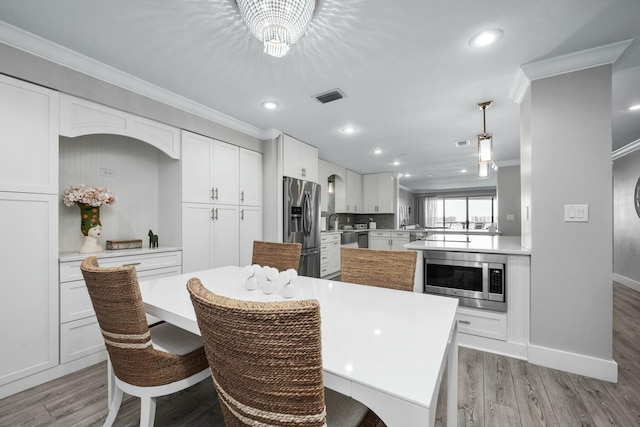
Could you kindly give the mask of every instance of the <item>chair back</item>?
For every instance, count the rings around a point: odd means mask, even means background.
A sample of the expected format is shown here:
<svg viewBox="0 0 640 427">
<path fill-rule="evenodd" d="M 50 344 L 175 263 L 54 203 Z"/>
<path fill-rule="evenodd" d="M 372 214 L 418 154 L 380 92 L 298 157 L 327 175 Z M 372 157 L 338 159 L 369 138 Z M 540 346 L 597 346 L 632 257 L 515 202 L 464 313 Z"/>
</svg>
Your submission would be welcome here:
<svg viewBox="0 0 640 427">
<path fill-rule="evenodd" d="M 83 261 L 80 267 L 91 299 L 115 375 L 121 380 L 134 385 L 148 387 L 170 383 L 190 372 L 195 373 L 202 370 L 202 358 L 198 358 L 196 351 L 182 357 L 154 349 L 146 317 L 134 266 L 105 268 L 99 266 L 96 257 L 90 256 Z"/>
<path fill-rule="evenodd" d="M 396 251 L 341 247 L 341 264 L 340 281 L 346 282 L 409 291 L 413 291 L 417 252 L 413 251 Z"/>
<path fill-rule="evenodd" d="M 322 426 L 326 422 L 321 351 L 320 311 L 317 300 L 300 300 L 276 302 L 259 302 L 241 301 L 220 296 L 208 291 L 197 278 L 191 278 L 187 284 L 204 344 L 205 350 L 225 422 L 229 426 L 261 425 L 284 426 Z"/>
<path fill-rule="evenodd" d="M 254 241 L 253 245 L 252 264 L 258 264 L 262 266 L 268 266 L 276 268 L 280 271 L 284 271 L 291 268 L 297 270 L 299 269 L 302 245 L 299 243 L 282 243 L 258 241 Z"/>
</svg>

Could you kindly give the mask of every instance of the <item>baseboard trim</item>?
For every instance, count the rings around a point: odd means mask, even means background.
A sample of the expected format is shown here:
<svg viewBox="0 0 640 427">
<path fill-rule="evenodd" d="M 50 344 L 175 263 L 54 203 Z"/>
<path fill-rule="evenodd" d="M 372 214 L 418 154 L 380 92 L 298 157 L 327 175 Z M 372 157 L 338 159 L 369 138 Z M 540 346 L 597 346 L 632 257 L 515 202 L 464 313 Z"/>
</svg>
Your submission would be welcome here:
<svg viewBox="0 0 640 427">
<path fill-rule="evenodd" d="M 614 281 L 619 283 L 636 291 L 640 292 L 640 282 L 634 280 L 616 273 L 613 274 L 613 279 Z"/>
<path fill-rule="evenodd" d="M 101 362 L 107 359 L 107 353 L 105 349 L 98 352 L 82 358 L 63 364 L 59 365 L 41 372 L 11 382 L 0 386 L 0 399 L 4 398 L 28 389 L 71 373 L 88 367 Z"/>
<path fill-rule="evenodd" d="M 547 367 L 610 382 L 617 383 L 618 379 L 618 364 L 613 359 L 609 360 L 598 358 L 530 344 L 528 349 L 529 363 Z"/>
<path fill-rule="evenodd" d="M 458 333 L 458 342 L 459 346 L 475 349 L 476 350 L 499 354 L 510 357 L 524 360 L 528 360 L 528 345 L 524 344 L 498 340 L 494 339 L 477 336 L 464 333 Z"/>
</svg>

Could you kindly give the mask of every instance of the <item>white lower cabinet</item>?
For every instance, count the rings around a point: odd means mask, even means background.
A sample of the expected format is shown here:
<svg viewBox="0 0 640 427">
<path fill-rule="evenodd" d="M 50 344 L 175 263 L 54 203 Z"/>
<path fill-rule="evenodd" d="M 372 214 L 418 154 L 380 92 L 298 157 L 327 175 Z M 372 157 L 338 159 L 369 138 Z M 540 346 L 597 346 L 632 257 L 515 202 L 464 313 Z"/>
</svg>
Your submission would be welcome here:
<svg viewBox="0 0 640 427">
<path fill-rule="evenodd" d="M 262 240 L 262 209 L 259 207 L 240 207 L 240 227 L 239 231 L 240 235 L 239 241 L 240 251 L 240 265 L 252 265 L 253 243 L 256 240 Z"/>
<path fill-rule="evenodd" d="M 176 248 L 140 250 L 133 254 L 129 251 L 109 251 L 93 254 L 60 254 L 60 363 L 64 364 L 92 354 L 105 349 L 104 344 L 90 298 L 80 270 L 80 265 L 85 257 L 93 255 L 97 257 L 100 266 L 107 267 L 130 265 L 135 265 L 139 281 L 181 274 L 182 270 L 182 252 Z"/>
<path fill-rule="evenodd" d="M 458 307 L 456 318 L 459 332 L 489 338 L 505 341 L 507 340 L 507 317 L 506 313 L 502 313 L 486 310 L 482 310 L 463 307 Z"/>
<path fill-rule="evenodd" d="M 321 249 L 320 254 L 321 258 L 320 269 L 320 276 L 323 278 L 334 275 L 340 272 L 340 249 L 341 237 L 339 233 L 329 233 L 321 235 Z"/>
<path fill-rule="evenodd" d="M 369 249 L 394 250 L 405 250 L 404 245 L 410 242 L 410 232 L 400 231 L 369 231 Z"/>
<path fill-rule="evenodd" d="M 188 203 L 183 203 L 183 213 L 182 217 L 183 223 L 183 272 L 188 273 L 229 265 L 239 265 L 239 207 L 235 205 L 215 205 Z"/>
<path fill-rule="evenodd" d="M 58 333 L 59 315 L 58 301 L 59 297 L 56 258 L 58 243 L 58 232 L 57 227 L 59 198 L 55 195 L 24 193 L 0 192 L 0 235 L 5 246 L 0 257 L 0 335 L 2 346 L 0 353 L 0 386 L 22 379 L 59 365 L 59 338 Z M 0 396 L 4 396 L 6 392 L 0 388 Z"/>
<path fill-rule="evenodd" d="M 258 207 L 230 205 L 215 205 L 192 203 L 183 203 L 182 216 L 182 232 L 183 272 L 187 273 L 231 265 L 244 265 L 251 264 L 253 241 L 262 239 L 262 209 Z"/>
</svg>

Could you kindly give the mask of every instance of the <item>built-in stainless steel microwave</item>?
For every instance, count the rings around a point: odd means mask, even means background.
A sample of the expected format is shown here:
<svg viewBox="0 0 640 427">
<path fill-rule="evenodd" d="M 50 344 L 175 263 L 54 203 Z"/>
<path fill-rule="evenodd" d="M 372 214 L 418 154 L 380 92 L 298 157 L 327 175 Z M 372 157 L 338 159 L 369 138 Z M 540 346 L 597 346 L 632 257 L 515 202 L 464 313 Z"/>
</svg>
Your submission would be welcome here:
<svg viewBox="0 0 640 427">
<path fill-rule="evenodd" d="M 460 301 L 460 305 L 505 312 L 507 310 L 505 268 L 507 257 L 504 255 L 461 252 L 431 251 L 424 251 L 424 292 L 457 297 Z"/>
</svg>

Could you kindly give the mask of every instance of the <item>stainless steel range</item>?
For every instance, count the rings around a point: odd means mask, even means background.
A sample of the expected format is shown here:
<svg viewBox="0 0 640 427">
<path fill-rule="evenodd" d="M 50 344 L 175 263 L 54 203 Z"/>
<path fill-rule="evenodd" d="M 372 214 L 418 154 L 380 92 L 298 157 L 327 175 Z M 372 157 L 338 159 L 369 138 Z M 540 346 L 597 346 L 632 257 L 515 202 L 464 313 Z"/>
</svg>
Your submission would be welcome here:
<svg viewBox="0 0 640 427">
<path fill-rule="evenodd" d="M 506 255 L 460 252 L 432 251 L 424 251 L 424 292 L 429 293 L 457 297 L 460 301 L 460 305 L 505 312 L 507 310 L 505 266 L 507 262 Z"/>
</svg>

